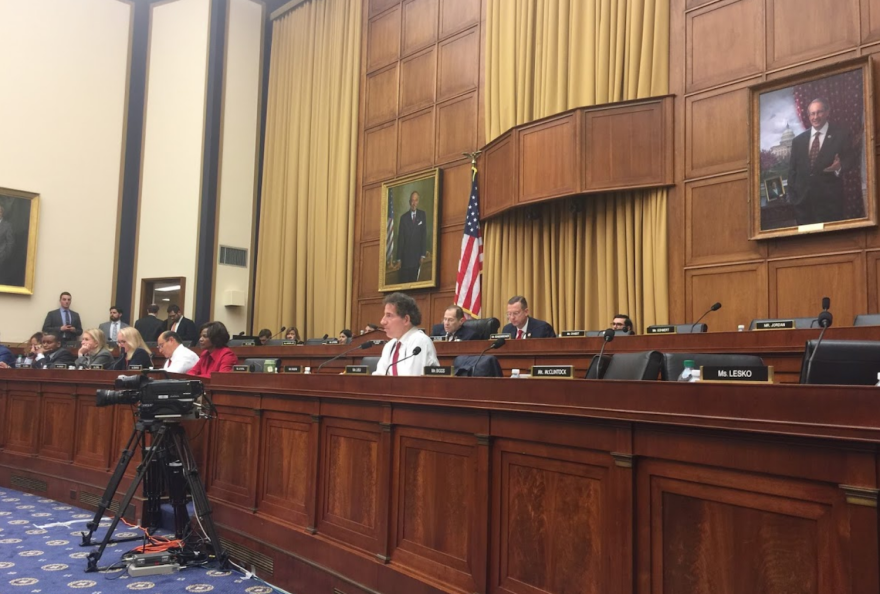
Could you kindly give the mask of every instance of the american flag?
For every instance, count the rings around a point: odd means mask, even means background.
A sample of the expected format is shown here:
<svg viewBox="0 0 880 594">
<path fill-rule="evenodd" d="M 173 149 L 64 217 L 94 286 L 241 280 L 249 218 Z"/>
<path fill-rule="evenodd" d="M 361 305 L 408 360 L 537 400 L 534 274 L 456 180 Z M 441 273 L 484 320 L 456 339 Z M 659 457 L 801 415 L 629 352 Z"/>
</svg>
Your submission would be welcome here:
<svg viewBox="0 0 880 594">
<path fill-rule="evenodd" d="M 392 263 L 394 252 L 394 217 L 393 196 L 392 189 L 389 188 L 388 193 L 387 223 L 386 258 L 386 264 L 389 265 Z"/>
<path fill-rule="evenodd" d="M 472 166 L 472 184 L 461 247 L 461 253 L 456 284 L 456 291 L 455 302 L 474 318 L 479 318 L 481 311 L 481 277 L 483 258 L 483 243 L 481 234 L 476 166 Z"/>
</svg>

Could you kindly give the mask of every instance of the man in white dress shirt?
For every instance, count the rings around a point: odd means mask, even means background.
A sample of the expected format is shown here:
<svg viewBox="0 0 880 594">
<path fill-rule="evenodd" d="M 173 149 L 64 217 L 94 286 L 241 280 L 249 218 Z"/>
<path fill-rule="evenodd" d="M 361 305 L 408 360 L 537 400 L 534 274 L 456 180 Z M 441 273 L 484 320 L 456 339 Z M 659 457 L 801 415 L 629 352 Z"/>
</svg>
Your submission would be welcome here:
<svg viewBox="0 0 880 594">
<path fill-rule="evenodd" d="M 164 370 L 171 373 L 185 373 L 191 369 L 199 360 L 199 356 L 191 350 L 181 344 L 182 340 L 180 336 L 176 332 L 170 331 L 166 331 L 159 335 L 157 345 L 159 350 L 166 359 Z"/>
<path fill-rule="evenodd" d="M 380 325 L 390 340 L 385 345 L 374 375 L 390 375 L 409 376 L 424 375 L 424 366 L 440 365 L 432 340 L 417 327 L 421 322 L 421 314 L 415 300 L 405 294 L 397 292 L 386 297 L 384 301 L 384 315 Z"/>
</svg>

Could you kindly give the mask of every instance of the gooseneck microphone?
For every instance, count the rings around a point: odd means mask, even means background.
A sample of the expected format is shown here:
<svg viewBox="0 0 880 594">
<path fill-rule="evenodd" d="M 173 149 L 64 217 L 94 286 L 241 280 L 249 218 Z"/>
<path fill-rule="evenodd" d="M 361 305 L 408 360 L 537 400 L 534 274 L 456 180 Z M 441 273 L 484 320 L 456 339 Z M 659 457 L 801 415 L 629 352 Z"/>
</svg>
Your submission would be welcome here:
<svg viewBox="0 0 880 594">
<path fill-rule="evenodd" d="M 720 302 L 716 302 L 695 322 L 691 325 L 691 331 L 693 334 L 694 329 L 698 323 L 710 313 L 716 311 L 722 307 L 722 305 Z"/>
<path fill-rule="evenodd" d="M 398 364 L 421 353 L 423 348 L 416 346 L 411 354 L 399 359 L 396 363 Z M 387 376 L 391 369 L 394 364 L 390 364 L 386 369 L 385 375 Z"/>
<path fill-rule="evenodd" d="M 370 348 L 378 344 L 383 344 L 385 341 L 374 341 L 370 340 L 363 343 L 355 347 L 346 350 L 342 352 L 322 363 L 318 367 L 315 371 L 315 373 L 319 372 L 323 366 L 340 358 L 356 350 L 365 350 Z"/>
<path fill-rule="evenodd" d="M 596 379 L 602 379 L 602 359 L 606 345 L 615 339 L 616 333 L 613 328 L 607 328 L 601 335 L 603 339 L 603 342 L 598 356 L 596 372 Z"/>
<path fill-rule="evenodd" d="M 830 297 L 823 297 L 822 302 L 823 311 L 817 317 L 819 325 L 822 329 L 816 344 L 811 354 L 807 364 L 805 383 L 810 384 L 812 364 L 824 336 L 825 331 L 833 324 L 833 316 L 828 310 L 830 307 Z"/>
<path fill-rule="evenodd" d="M 280 330 L 271 337 L 270 336 L 270 340 L 273 339 L 281 334 L 287 330 L 288 329 L 284 326 L 282 326 Z"/>
<path fill-rule="evenodd" d="M 475 362 L 468 375 L 472 377 L 473 373 L 480 361 L 483 355 L 489 350 L 493 350 L 497 349 L 501 347 L 506 343 L 506 339 L 504 337 L 500 337 L 494 341 L 491 345 L 482 351 L 477 358 Z"/>
</svg>

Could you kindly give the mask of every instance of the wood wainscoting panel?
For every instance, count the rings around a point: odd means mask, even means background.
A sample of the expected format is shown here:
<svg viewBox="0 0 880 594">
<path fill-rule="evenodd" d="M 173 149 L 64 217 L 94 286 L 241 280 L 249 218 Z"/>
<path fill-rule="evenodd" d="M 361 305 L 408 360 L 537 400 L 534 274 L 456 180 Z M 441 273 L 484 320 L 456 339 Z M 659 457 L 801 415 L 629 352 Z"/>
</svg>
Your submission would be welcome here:
<svg viewBox="0 0 880 594">
<path fill-rule="evenodd" d="M 758 79 L 753 79 L 741 84 L 687 97 L 685 101 L 685 177 L 690 178 L 744 169 L 748 166 L 749 156 L 749 123 L 743 115 L 749 113 L 749 96 L 748 85 L 756 83 Z"/>
<path fill-rule="evenodd" d="M 458 97 L 437 105 L 436 164 L 441 164 L 461 159 L 464 152 L 472 152 L 476 150 L 477 136 L 477 115 L 478 107 L 476 90 L 466 95 Z"/>
<path fill-rule="evenodd" d="M 39 456 L 68 461 L 72 460 L 74 445 L 74 430 L 77 426 L 76 417 L 76 400 L 71 394 L 57 391 L 60 386 L 52 385 L 52 392 L 45 390 L 42 395 L 42 410 L 40 414 L 40 437 Z"/>
<path fill-rule="evenodd" d="M 807 11 L 803 2 L 799 0 L 767 0 L 767 69 L 776 69 L 851 48 L 859 43 L 859 0 L 811 0 Z"/>
<path fill-rule="evenodd" d="M 764 68 L 764 0 L 726 0 L 686 14 L 686 89 L 688 93 L 759 74 Z"/>
<path fill-rule="evenodd" d="M 319 430 L 307 415 L 271 412 L 264 412 L 262 417 L 260 483 L 258 506 L 261 510 L 284 521 L 306 527 L 310 526 L 309 501 L 315 489 L 315 477 L 313 471 L 317 454 L 313 447 L 313 434 Z"/>
<path fill-rule="evenodd" d="M 380 484 L 381 464 L 387 462 L 380 446 L 381 429 L 378 424 L 327 418 L 322 424 L 320 449 L 321 453 L 317 526 L 319 532 L 369 552 L 378 553 L 380 546 L 380 497 L 390 486 Z"/>
<path fill-rule="evenodd" d="M 408 114 L 425 108 L 434 104 L 435 99 L 436 69 L 436 48 L 433 46 L 400 61 L 400 115 Z"/>
<path fill-rule="evenodd" d="M 414 172 L 431 167 L 433 163 L 434 143 L 434 107 L 427 109 L 399 119 L 399 129 L 398 152 L 399 156 L 398 175 Z"/>
<path fill-rule="evenodd" d="M 361 195 L 360 221 L 361 225 L 360 241 L 377 241 L 380 239 L 383 202 L 382 185 L 373 185 L 375 186 L 363 188 Z"/>
<path fill-rule="evenodd" d="M 437 323 L 441 323 L 446 310 L 448 306 L 454 305 L 455 295 L 454 290 L 432 292 L 431 296 L 430 307 L 428 311 L 430 312 L 430 317 L 426 319 L 423 313 L 423 321 L 422 325 L 427 329 Z"/>
<path fill-rule="evenodd" d="M 442 228 L 452 225 L 463 225 L 465 220 L 469 201 L 471 186 L 471 165 L 469 161 L 462 162 L 445 166 L 442 171 L 442 179 L 441 190 L 442 200 L 440 206 L 440 224 Z M 455 245 L 460 244 L 460 239 Z"/>
<path fill-rule="evenodd" d="M 871 43 L 880 41 L 880 8 L 874 0 L 861 0 L 861 17 L 860 21 L 861 27 L 861 37 L 862 43 Z M 875 85 L 879 81 L 875 77 Z"/>
<path fill-rule="evenodd" d="M 436 43 L 437 39 L 438 17 L 438 0 L 413 0 L 404 2 L 403 11 L 402 55 L 406 56 Z"/>
<path fill-rule="evenodd" d="M 478 162 L 480 169 L 479 176 L 480 180 L 481 218 L 485 219 L 506 209 L 510 205 L 511 197 L 518 193 L 518 183 L 517 176 L 511 174 L 516 168 L 516 156 L 517 148 L 515 132 L 509 131 L 490 144 L 485 150 Z"/>
<path fill-rule="evenodd" d="M 365 131 L 363 141 L 364 145 L 363 158 L 363 185 L 391 180 L 395 177 L 397 161 L 397 120 L 381 126 Z"/>
<path fill-rule="evenodd" d="M 5 426 L 6 428 L 7 400 L 8 402 L 6 384 L 0 381 L 0 449 L 5 448 L 6 438 L 6 433 Z"/>
<path fill-rule="evenodd" d="M 112 431 L 107 431 L 99 428 L 112 427 L 114 416 L 113 409 L 117 407 L 96 407 L 93 399 L 79 397 L 76 402 L 76 420 L 78 428 L 76 432 L 76 440 L 73 447 L 73 462 L 78 465 L 99 469 L 107 469 L 111 463 L 111 457 L 119 454 L 118 450 L 111 448 L 112 440 Z"/>
<path fill-rule="evenodd" d="M 452 34 L 465 28 L 478 24 L 480 20 L 481 6 L 481 0 L 440 0 L 440 38 L 443 39 Z"/>
<path fill-rule="evenodd" d="M 584 191 L 590 191 L 667 184 L 673 184 L 671 129 L 671 103 L 658 101 L 629 107 L 623 106 L 605 110 L 595 109 L 583 111 L 583 151 Z"/>
<path fill-rule="evenodd" d="M 867 309 L 861 313 L 876 313 L 880 312 L 880 251 L 866 251 L 867 287 L 868 294 L 867 297 Z"/>
<path fill-rule="evenodd" d="M 480 36 L 478 27 L 474 27 L 458 35 L 443 41 L 438 46 L 438 85 L 437 100 L 442 101 L 468 91 L 476 90 L 479 82 L 480 61 L 474 58 L 480 54 Z"/>
<path fill-rule="evenodd" d="M 871 230 L 857 229 L 830 233 L 808 233 L 801 236 L 795 236 L 771 239 L 766 241 L 768 249 L 768 257 L 776 259 L 791 257 L 846 252 L 866 249 L 866 234 Z"/>
<path fill-rule="evenodd" d="M 213 461 L 206 475 L 206 489 L 210 492 L 212 497 L 249 508 L 255 508 L 256 498 L 258 449 L 260 425 L 256 411 L 219 405 L 220 415 L 212 424 L 211 431 L 210 457 Z"/>
<path fill-rule="evenodd" d="M 535 124 L 521 127 L 517 135 L 519 143 L 518 159 L 519 181 L 519 191 L 518 202 L 522 203 L 578 193 L 580 189 L 580 174 L 578 166 L 580 150 L 580 136 L 578 129 L 578 114 L 574 112 L 557 117 L 548 118 Z M 510 175 L 510 169 L 505 174 Z"/>
<path fill-rule="evenodd" d="M 38 446 L 41 399 L 39 393 L 29 392 L 20 392 L 11 387 L 7 396 L 6 419 L 6 433 L 5 450 L 22 454 L 37 454 L 39 450 Z"/>
<path fill-rule="evenodd" d="M 379 279 L 379 250 L 380 248 L 378 240 L 367 243 L 360 244 L 359 269 L 359 278 L 360 298 L 380 296 L 381 294 L 378 289 Z M 373 224 L 378 225 L 382 224 L 381 217 L 381 210 L 378 210 L 373 213 L 375 218 Z"/>
<path fill-rule="evenodd" d="M 766 243 L 749 240 L 750 211 L 748 174 L 744 172 L 721 177 L 706 179 L 687 184 L 685 192 L 686 266 L 734 262 L 768 257 Z"/>
<path fill-rule="evenodd" d="M 113 433 L 111 449 L 111 456 L 116 455 L 124 450 L 132 433 L 135 428 L 135 420 L 128 407 L 114 406 L 111 408 L 113 412 Z M 126 469 L 125 476 L 132 477 L 135 475 L 137 466 L 142 460 L 142 454 L 141 449 L 135 446 L 131 461 Z"/>
<path fill-rule="evenodd" d="M 393 6 L 400 4 L 400 0 L 369 0 L 369 7 L 368 16 L 372 17 L 388 9 Z"/>
<path fill-rule="evenodd" d="M 450 249 L 443 249 L 442 246 L 446 246 L 461 245 L 463 233 L 463 224 L 459 226 L 446 227 L 439 231 L 439 243 L 438 247 L 439 253 L 432 256 L 441 258 L 438 263 L 439 267 L 439 277 L 438 288 L 442 290 L 454 290 L 457 278 L 458 266 L 460 258 L 460 250 Z"/>
<path fill-rule="evenodd" d="M 401 19 L 401 11 L 399 5 L 389 11 L 369 20 L 367 36 L 367 64 L 366 69 L 368 73 L 384 67 L 398 60 L 400 55 Z"/>
<path fill-rule="evenodd" d="M 395 62 L 389 66 L 366 76 L 365 90 L 365 100 L 364 127 L 369 128 L 394 120 L 397 116 L 399 80 L 399 63 Z"/>
<path fill-rule="evenodd" d="M 618 565 L 612 559 L 630 548 L 632 541 L 625 522 L 618 522 L 628 513 L 626 497 L 614 497 L 616 486 L 609 484 L 614 473 L 631 477 L 631 472 L 615 469 L 612 456 L 597 452 L 499 438 L 493 445 L 492 541 L 493 561 L 490 591 L 506 594 L 562 593 L 597 594 L 627 591 L 618 588 L 620 578 L 613 569 Z"/>
<path fill-rule="evenodd" d="M 485 543 L 488 526 L 485 509 L 478 509 L 478 502 L 488 500 L 489 477 L 480 471 L 480 451 L 476 437 L 440 431 L 402 427 L 394 432 L 394 450 L 392 508 L 395 512 L 392 518 L 392 562 L 405 566 L 467 592 L 485 592 L 486 548 L 479 549 L 478 543 Z"/>
<path fill-rule="evenodd" d="M 358 300 L 357 318 L 360 322 L 356 329 L 352 328 L 353 332 L 357 334 L 366 327 L 367 323 L 379 324 L 383 316 L 384 310 L 383 297 L 367 299 L 362 298 Z M 385 333 L 378 329 L 378 334 L 373 336 L 373 338 L 382 340 L 386 339 Z"/>
<path fill-rule="evenodd" d="M 724 305 L 721 309 L 710 314 L 705 319 L 710 331 L 736 331 L 739 324 L 748 327 L 751 319 L 767 317 L 768 311 L 767 278 L 767 264 L 763 261 L 747 264 L 691 269 L 685 272 L 686 294 L 686 316 L 684 320 L 674 320 L 679 323 L 695 321 L 717 301 Z"/>
<path fill-rule="evenodd" d="M 769 317 L 803 317 L 816 316 L 821 310 L 822 297 L 828 296 L 831 300 L 831 310 L 840 325 L 849 325 L 856 314 L 865 312 L 867 307 L 866 288 L 866 261 L 864 252 L 774 261 L 769 262 Z"/>
</svg>

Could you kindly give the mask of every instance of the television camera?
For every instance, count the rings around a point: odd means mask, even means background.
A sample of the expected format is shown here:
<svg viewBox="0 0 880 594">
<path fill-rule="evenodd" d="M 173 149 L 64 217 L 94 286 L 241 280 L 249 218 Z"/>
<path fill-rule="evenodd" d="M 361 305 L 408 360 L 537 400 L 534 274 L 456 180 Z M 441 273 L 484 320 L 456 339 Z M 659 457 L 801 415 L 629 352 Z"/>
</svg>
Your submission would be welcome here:
<svg viewBox="0 0 880 594">
<path fill-rule="evenodd" d="M 115 390 L 99 389 L 96 396 L 96 406 L 101 407 L 122 404 L 138 404 L 138 415 L 141 420 L 175 420 L 194 419 L 198 417 L 195 403 L 197 398 L 205 393 L 202 382 L 197 380 L 176 380 L 170 379 L 156 380 L 145 374 L 129 376 L 119 376 L 114 383 Z"/>
</svg>

